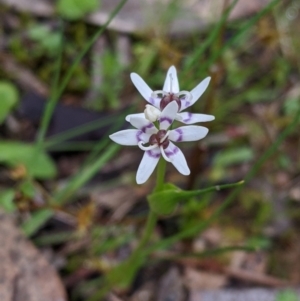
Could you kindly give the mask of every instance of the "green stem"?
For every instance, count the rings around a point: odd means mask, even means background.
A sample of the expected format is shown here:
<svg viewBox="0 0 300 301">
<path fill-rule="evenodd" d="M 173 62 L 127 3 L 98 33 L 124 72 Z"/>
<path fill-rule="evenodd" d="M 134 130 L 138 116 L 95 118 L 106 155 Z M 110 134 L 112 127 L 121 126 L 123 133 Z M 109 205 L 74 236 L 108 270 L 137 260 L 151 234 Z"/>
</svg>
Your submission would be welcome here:
<svg viewBox="0 0 300 301">
<path fill-rule="evenodd" d="M 160 160 L 158 164 L 157 171 L 157 177 L 156 186 L 154 190 L 155 192 L 159 192 L 159 191 L 163 190 L 165 175 L 166 165 L 166 161 L 162 158 L 160 158 Z"/>
<path fill-rule="evenodd" d="M 147 243 L 151 236 L 156 225 L 157 219 L 157 214 L 153 211 L 152 211 L 150 207 L 150 212 L 149 212 L 145 228 L 145 230 L 137 248 L 133 253 L 132 256 L 134 257 Z M 157 169 L 157 173 L 156 186 L 154 189 L 155 192 L 159 192 L 159 191 L 163 190 L 165 175 L 166 165 L 166 161 L 162 158 L 160 158 Z"/>
<path fill-rule="evenodd" d="M 134 255 L 144 248 L 151 236 L 156 225 L 157 220 L 157 216 L 155 212 L 153 212 L 150 208 L 150 211 L 148 215 L 146 224 L 144 232 L 142 237 L 137 248 L 133 254 Z"/>
</svg>

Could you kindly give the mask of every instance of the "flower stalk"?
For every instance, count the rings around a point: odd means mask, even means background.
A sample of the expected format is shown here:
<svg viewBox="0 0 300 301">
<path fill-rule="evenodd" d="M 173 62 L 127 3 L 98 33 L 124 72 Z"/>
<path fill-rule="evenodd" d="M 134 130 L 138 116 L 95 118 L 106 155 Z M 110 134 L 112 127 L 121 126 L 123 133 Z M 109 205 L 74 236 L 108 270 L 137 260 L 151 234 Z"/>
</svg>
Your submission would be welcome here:
<svg viewBox="0 0 300 301">
<path fill-rule="evenodd" d="M 156 225 L 158 216 L 157 215 L 149 206 L 149 212 L 143 235 L 135 251 L 132 255 L 135 256 L 135 253 L 139 252 L 142 248 L 143 249 L 148 242 L 153 232 Z M 159 161 L 157 169 L 157 178 L 156 185 L 154 189 L 154 192 L 158 192 L 163 190 L 165 179 L 166 162 L 162 157 Z"/>
</svg>

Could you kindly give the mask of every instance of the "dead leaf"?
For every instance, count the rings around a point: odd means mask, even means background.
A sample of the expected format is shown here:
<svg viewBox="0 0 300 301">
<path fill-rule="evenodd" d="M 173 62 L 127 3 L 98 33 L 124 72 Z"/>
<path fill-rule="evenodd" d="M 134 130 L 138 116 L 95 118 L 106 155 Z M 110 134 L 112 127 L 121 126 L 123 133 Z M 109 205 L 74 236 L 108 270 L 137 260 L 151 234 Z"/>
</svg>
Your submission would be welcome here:
<svg viewBox="0 0 300 301">
<path fill-rule="evenodd" d="M 0 239 L 1 243 L 0 254 L 0 260 L 1 264 L 0 271 L 0 301 L 66 301 L 66 294 L 62 283 L 55 270 L 45 259 L 34 246 L 30 241 L 28 241 L 18 228 L 14 224 L 11 217 L 0 211 Z"/>
<path fill-rule="evenodd" d="M 254 301 L 252 300 L 259 301 L 273 301 L 278 300 L 277 294 L 279 293 L 279 290 L 272 290 L 261 288 L 257 288 L 255 289 L 227 289 L 216 291 L 204 291 L 196 290 L 191 292 L 190 297 L 188 301 L 230 301 Z M 300 298 L 300 291 L 298 290 L 297 292 Z"/>
<path fill-rule="evenodd" d="M 186 268 L 184 275 L 184 283 L 190 290 L 201 289 L 218 289 L 225 286 L 227 282 L 227 277 L 221 274 L 214 273 L 201 271 L 191 268 Z"/>
<path fill-rule="evenodd" d="M 158 295 L 156 299 L 158 301 L 164 301 L 168 300 L 177 301 L 183 301 L 185 296 L 184 288 L 183 285 L 180 273 L 179 272 L 178 268 L 174 267 L 172 267 L 161 279 L 158 289 Z"/>
</svg>

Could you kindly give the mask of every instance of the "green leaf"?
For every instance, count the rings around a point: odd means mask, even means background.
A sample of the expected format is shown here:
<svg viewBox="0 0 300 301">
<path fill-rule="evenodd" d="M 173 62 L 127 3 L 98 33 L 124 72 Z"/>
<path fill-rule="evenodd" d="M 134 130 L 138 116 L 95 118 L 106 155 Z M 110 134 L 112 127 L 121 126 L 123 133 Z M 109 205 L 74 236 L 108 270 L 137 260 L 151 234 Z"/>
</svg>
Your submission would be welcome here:
<svg viewBox="0 0 300 301">
<path fill-rule="evenodd" d="M 300 99 L 296 97 L 297 98 L 287 98 L 284 103 L 284 111 L 285 115 L 292 116 L 294 116 L 296 114 L 300 107 Z"/>
<path fill-rule="evenodd" d="M 33 183 L 30 179 L 26 179 L 20 183 L 19 188 L 20 190 L 24 195 L 25 196 L 29 198 L 33 198 L 36 193 L 36 191 L 35 187 Z"/>
<path fill-rule="evenodd" d="M 165 183 L 163 187 L 164 189 L 162 190 L 169 190 L 180 191 L 181 189 L 172 183 Z"/>
<path fill-rule="evenodd" d="M 11 110 L 16 104 L 17 103 L 19 98 L 18 91 L 15 86 L 11 83 L 6 81 L 1 81 L 0 84 L 0 100 L 1 104 L 0 109 L 0 124 L 3 122 Z"/>
<path fill-rule="evenodd" d="M 53 162 L 49 156 L 45 152 L 41 151 L 37 154 L 36 148 L 32 145 L 19 142 L 12 142 L 2 141 L 0 144 L 0 162 L 6 164 L 10 166 L 15 167 L 19 165 L 24 165 L 27 171 L 32 177 L 42 179 L 46 179 L 55 177 L 56 173 L 56 168 Z"/>
<path fill-rule="evenodd" d="M 178 187 L 171 183 L 165 183 L 162 191 L 152 193 L 148 198 L 149 204 L 152 210 L 158 214 L 163 215 L 170 215 L 176 208 L 177 204 L 180 199 L 177 198 L 178 194 L 181 190 Z"/>
<path fill-rule="evenodd" d="M 40 41 L 45 39 L 51 33 L 49 27 L 45 25 L 37 25 L 29 28 L 27 33 L 30 38 L 35 41 Z"/>
<path fill-rule="evenodd" d="M 14 203 L 13 202 L 14 197 L 15 193 L 13 189 L 9 189 L 1 191 L 0 192 L 0 205 L 5 211 L 11 213 L 9 212 L 14 212 L 16 209 L 16 207 Z"/>
<path fill-rule="evenodd" d="M 61 34 L 58 32 L 53 32 L 48 26 L 44 25 L 36 25 L 31 27 L 30 27 L 27 32 L 28 36 L 34 41 L 38 43 L 41 47 L 44 50 L 49 54 L 56 54 L 59 50 L 61 42 Z"/>
<path fill-rule="evenodd" d="M 140 267 L 144 265 L 146 258 L 143 254 L 138 254 L 133 258 L 131 258 L 117 266 L 108 272 L 106 276 L 107 281 L 112 284 L 117 285 L 118 288 L 127 288 L 131 285 L 133 281 L 136 276 L 137 272 L 140 268 Z"/>
<path fill-rule="evenodd" d="M 289 289 L 285 290 L 284 290 L 278 293 L 276 297 L 276 301 L 298 301 L 299 299 L 297 293 Z"/>
<path fill-rule="evenodd" d="M 157 192 L 155 192 L 148 196 L 148 201 L 151 209 L 155 212 L 160 215 L 169 215 L 175 210 L 178 203 L 182 198 L 181 199 L 180 190 L 178 189 L 173 189 L 175 188 Z"/>
<path fill-rule="evenodd" d="M 60 14 L 65 18 L 70 20 L 74 20 L 82 18 L 84 15 L 98 8 L 99 4 L 99 1 L 97 0 L 59 0 L 57 4 L 57 9 L 59 13 Z"/>
<path fill-rule="evenodd" d="M 226 167 L 233 164 L 236 164 L 249 161 L 253 159 L 254 155 L 253 154 L 253 150 L 248 147 L 237 147 L 239 148 L 235 148 L 223 151 L 217 154 L 214 160 L 214 165 L 218 167 Z"/>
<path fill-rule="evenodd" d="M 91 12 L 95 10 L 99 7 L 99 0 L 84 0 L 86 1 L 78 0 L 74 0 L 74 2 L 83 12 L 87 13 Z"/>
<path fill-rule="evenodd" d="M 213 191 L 218 191 L 222 189 L 229 188 L 239 185 L 241 185 L 245 182 L 241 181 L 240 182 L 229 184 L 213 186 L 208 188 L 197 190 L 187 191 L 181 190 L 175 186 L 171 184 L 165 184 L 165 188 L 167 188 L 167 190 L 155 192 L 148 196 L 148 200 L 151 210 L 160 215 L 168 215 L 172 213 L 175 209 L 179 201 L 187 201 L 192 197 L 196 197 L 201 195 L 201 194 Z"/>
<path fill-rule="evenodd" d="M 251 247 L 257 250 L 266 249 L 270 248 L 271 246 L 271 242 L 269 238 L 257 236 L 258 237 L 250 237 L 245 243 L 247 247 Z"/>
<path fill-rule="evenodd" d="M 27 221 L 23 223 L 22 228 L 26 236 L 31 236 L 39 230 L 49 218 L 53 216 L 53 210 L 49 209 L 42 209 L 33 213 L 31 217 Z"/>
<path fill-rule="evenodd" d="M 57 9 L 60 15 L 65 18 L 71 20 L 75 20 L 81 18 L 83 15 L 79 7 L 74 2 L 74 0 L 59 0 L 57 4 Z"/>
</svg>

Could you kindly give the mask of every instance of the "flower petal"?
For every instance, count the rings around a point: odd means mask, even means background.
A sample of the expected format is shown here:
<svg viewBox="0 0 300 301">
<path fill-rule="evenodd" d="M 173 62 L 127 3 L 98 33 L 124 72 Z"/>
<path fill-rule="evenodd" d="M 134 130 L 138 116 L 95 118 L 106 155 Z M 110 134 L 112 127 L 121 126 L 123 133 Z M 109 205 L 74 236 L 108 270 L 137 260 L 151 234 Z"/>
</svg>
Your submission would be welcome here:
<svg viewBox="0 0 300 301">
<path fill-rule="evenodd" d="M 146 101 L 150 102 L 150 99 L 153 91 L 151 89 L 139 75 L 135 73 L 131 73 L 130 76 L 133 83 L 137 89 L 144 98 Z"/>
<path fill-rule="evenodd" d="M 165 150 L 165 154 L 172 160 L 171 162 L 174 166 L 181 174 L 185 175 L 189 175 L 190 173 L 190 171 L 185 158 L 181 150 L 171 142 L 170 142 L 168 147 Z"/>
<path fill-rule="evenodd" d="M 187 101 L 183 100 L 182 103 L 181 107 L 181 111 L 190 106 L 194 104 L 201 96 L 205 91 L 209 84 L 211 78 L 209 77 L 207 77 L 201 82 L 191 91 L 190 92 L 192 96 L 192 99 Z"/>
<path fill-rule="evenodd" d="M 180 112 L 192 105 L 191 97 L 190 99 L 181 98 L 180 101 L 181 101 L 181 105 Z"/>
<path fill-rule="evenodd" d="M 110 135 L 109 138 L 115 142 L 122 145 L 137 145 L 139 141 L 146 141 L 141 139 L 145 138 L 142 136 L 147 134 L 144 133 L 140 130 L 133 129 L 129 129 L 127 130 L 123 130 Z"/>
<path fill-rule="evenodd" d="M 136 117 L 131 117 L 130 120 L 131 125 L 135 127 L 145 133 L 150 135 L 158 132 L 157 128 L 154 125 L 153 123 L 148 120 L 144 118 Z"/>
<path fill-rule="evenodd" d="M 214 120 L 216 118 L 212 115 L 202 114 L 196 114 L 188 112 L 181 112 L 183 113 L 178 113 L 176 119 L 177 120 L 185 124 L 191 124 L 199 122 L 205 122 Z"/>
<path fill-rule="evenodd" d="M 179 91 L 179 84 L 177 76 L 176 68 L 173 66 L 171 66 L 168 71 L 166 76 L 163 88 L 163 91 L 166 92 L 178 93 Z"/>
<path fill-rule="evenodd" d="M 161 99 L 160 97 L 154 97 L 156 96 L 152 94 L 149 100 L 148 101 L 149 103 L 158 109 L 160 109 L 160 105 Z"/>
<path fill-rule="evenodd" d="M 207 135 L 208 131 L 208 129 L 204 127 L 200 126 L 183 126 L 185 127 L 180 127 L 170 131 L 169 135 L 169 139 L 175 142 L 191 141 L 195 141 L 199 140 L 203 138 Z"/>
<path fill-rule="evenodd" d="M 136 178 L 137 184 L 142 184 L 147 181 L 150 176 L 153 172 L 158 162 L 161 155 L 159 147 L 156 148 L 148 151 L 147 150 L 144 154 L 137 171 Z"/>
<path fill-rule="evenodd" d="M 125 117 L 125 120 L 129 122 L 131 121 L 129 120 L 133 117 L 145 118 L 145 117 L 144 113 L 137 113 L 135 114 L 130 114 Z"/>
<path fill-rule="evenodd" d="M 165 107 L 161 113 L 160 117 L 158 120 L 160 124 L 160 128 L 161 130 L 165 130 L 168 129 L 173 122 L 176 117 L 178 110 L 178 103 L 177 105 L 176 101 L 172 101 Z"/>
</svg>

